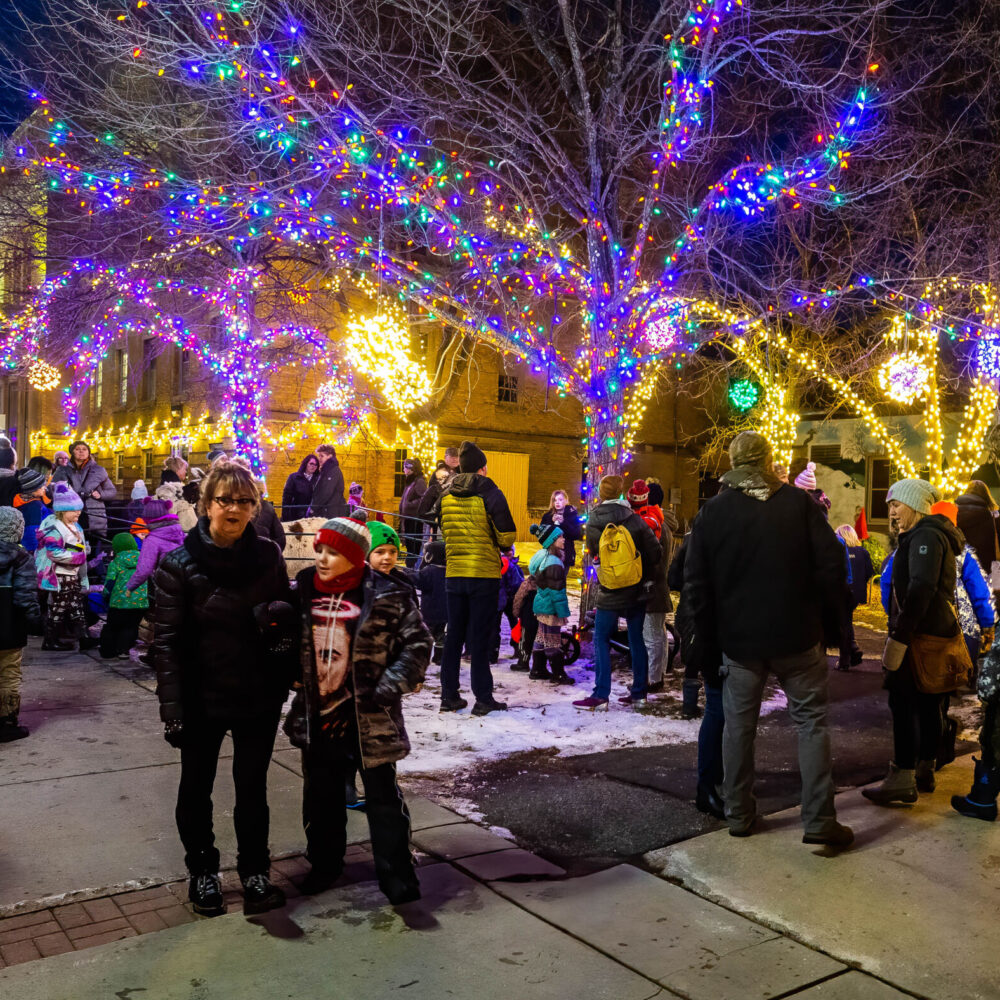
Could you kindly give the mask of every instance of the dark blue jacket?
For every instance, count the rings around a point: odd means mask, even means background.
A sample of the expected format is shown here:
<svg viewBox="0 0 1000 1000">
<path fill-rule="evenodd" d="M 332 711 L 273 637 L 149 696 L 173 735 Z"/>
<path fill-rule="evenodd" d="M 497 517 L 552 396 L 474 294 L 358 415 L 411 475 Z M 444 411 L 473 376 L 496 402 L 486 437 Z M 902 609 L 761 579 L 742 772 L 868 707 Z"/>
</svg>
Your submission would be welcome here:
<svg viewBox="0 0 1000 1000">
<path fill-rule="evenodd" d="M 447 623 L 446 571 L 444 566 L 425 564 L 421 569 L 409 571 L 408 577 L 421 593 L 420 608 L 424 622 L 430 627 Z"/>
</svg>

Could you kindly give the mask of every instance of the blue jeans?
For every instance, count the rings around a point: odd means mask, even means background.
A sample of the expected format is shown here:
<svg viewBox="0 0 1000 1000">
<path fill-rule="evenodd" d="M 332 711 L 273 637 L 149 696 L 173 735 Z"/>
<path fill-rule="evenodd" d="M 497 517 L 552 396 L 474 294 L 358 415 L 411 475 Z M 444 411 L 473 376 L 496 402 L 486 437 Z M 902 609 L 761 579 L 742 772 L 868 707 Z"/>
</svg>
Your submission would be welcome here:
<svg viewBox="0 0 1000 1000">
<path fill-rule="evenodd" d="M 723 778 L 722 744 L 725 722 L 723 707 L 723 686 L 717 687 L 706 682 L 704 686 L 705 696 L 705 708 L 698 735 L 698 786 L 713 790 L 721 788 Z"/>
<path fill-rule="evenodd" d="M 459 695 L 459 680 L 461 657 L 463 646 L 468 649 L 471 662 L 471 688 L 477 701 L 491 701 L 493 694 L 493 680 L 489 661 L 496 618 L 500 582 L 499 578 L 491 579 L 452 577 L 446 580 L 448 620 L 441 670 L 442 700 L 456 699 Z"/>
<path fill-rule="evenodd" d="M 619 618 L 624 617 L 626 621 L 633 676 L 633 681 L 630 692 L 635 699 L 647 693 L 648 669 L 648 656 L 643 637 L 643 628 L 645 617 L 644 605 L 638 605 L 625 612 L 597 609 L 595 615 L 593 646 L 594 650 L 595 682 L 593 697 L 605 699 L 609 698 L 611 686 L 610 637 L 617 628 Z"/>
</svg>

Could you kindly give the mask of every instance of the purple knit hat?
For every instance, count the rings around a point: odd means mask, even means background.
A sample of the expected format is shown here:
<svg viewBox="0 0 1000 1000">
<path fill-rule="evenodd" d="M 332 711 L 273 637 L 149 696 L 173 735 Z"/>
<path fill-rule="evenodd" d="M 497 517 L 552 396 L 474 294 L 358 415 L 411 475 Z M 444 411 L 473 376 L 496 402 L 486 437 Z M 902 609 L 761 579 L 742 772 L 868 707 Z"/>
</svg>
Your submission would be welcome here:
<svg viewBox="0 0 1000 1000">
<path fill-rule="evenodd" d="M 168 516 L 176 518 L 172 511 L 172 501 L 166 500 L 155 497 L 147 497 L 142 500 L 141 516 L 148 526 L 149 525 Z"/>
</svg>

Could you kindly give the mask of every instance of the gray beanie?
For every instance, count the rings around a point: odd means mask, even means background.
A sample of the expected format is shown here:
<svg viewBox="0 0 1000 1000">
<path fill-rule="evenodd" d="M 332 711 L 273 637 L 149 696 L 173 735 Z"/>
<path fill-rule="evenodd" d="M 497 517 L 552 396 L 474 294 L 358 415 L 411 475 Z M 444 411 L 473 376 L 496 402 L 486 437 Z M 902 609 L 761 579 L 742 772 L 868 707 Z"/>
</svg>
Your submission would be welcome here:
<svg viewBox="0 0 1000 1000">
<path fill-rule="evenodd" d="M 932 505 L 940 500 L 940 494 L 929 482 L 914 478 L 907 478 L 894 483 L 888 491 L 886 502 L 895 500 L 910 507 L 915 511 L 922 514 L 930 514 Z"/>
<path fill-rule="evenodd" d="M 743 431 L 734 438 L 729 447 L 730 462 L 733 468 L 742 467 L 753 467 L 762 468 L 766 467 L 772 456 L 771 446 L 764 436 L 754 431 Z"/>
<path fill-rule="evenodd" d="M 21 542 L 24 531 L 24 519 L 22 514 L 17 508 L 2 506 L 0 510 L 0 541 L 16 544 Z"/>
</svg>

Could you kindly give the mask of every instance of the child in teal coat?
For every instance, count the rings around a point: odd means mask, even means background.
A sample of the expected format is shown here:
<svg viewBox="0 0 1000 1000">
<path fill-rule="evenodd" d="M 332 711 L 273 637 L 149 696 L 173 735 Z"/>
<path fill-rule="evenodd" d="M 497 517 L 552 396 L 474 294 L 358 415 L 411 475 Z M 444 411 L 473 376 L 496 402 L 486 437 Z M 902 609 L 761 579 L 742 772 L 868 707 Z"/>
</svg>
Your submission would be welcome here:
<svg viewBox="0 0 1000 1000">
<path fill-rule="evenodd" d="M 528 569 L 537 586 L 533 604 L 533 611 L 538 620 L 538 628 L 532 654 L 532 666 L 528 676 L 533 679 L 547 679 L 559 684 L 573 684 L 574 680 L 566 674 L 561 629 L 569 620 L 570 611 L 566 590 L 566 574 L 562 554 L 565 544 L 565 538 L 560 527 L 554 524 L 534 525 L 529 530 L 538 538 L 541 548 L 531 558 Z"/>
</svg>

